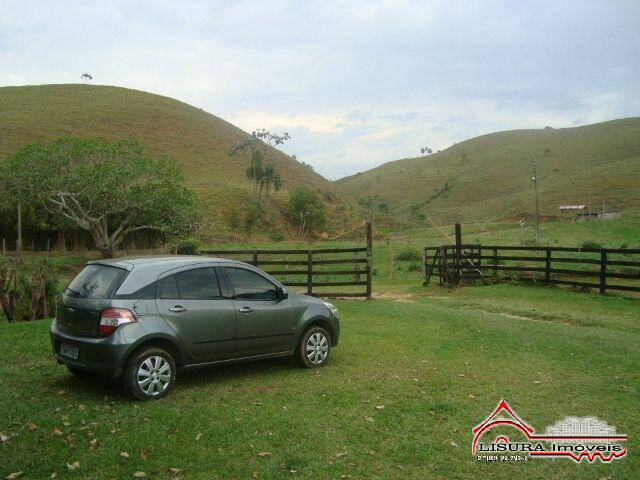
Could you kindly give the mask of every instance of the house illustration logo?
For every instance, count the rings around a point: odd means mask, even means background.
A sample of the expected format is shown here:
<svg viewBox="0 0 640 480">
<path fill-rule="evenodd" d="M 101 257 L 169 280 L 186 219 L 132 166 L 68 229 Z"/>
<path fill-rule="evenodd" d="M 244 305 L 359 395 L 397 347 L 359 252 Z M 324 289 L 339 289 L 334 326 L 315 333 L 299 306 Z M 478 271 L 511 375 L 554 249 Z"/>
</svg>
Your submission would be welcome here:
<svg viewBox="0 0 640 480">
<path fill-rule="evenodd" d="M 617 433 L 616 428 L 595 417 L 580 417 L 569 416 L 546 428 L 544 434 L 536 434 L 534 429 L 518 416 L 505 400 L 501 400 L 493 412 L 481 423 L 472 429 L 473 437 L 472 452 L 479 460 L 490 461 L 526 460 L 538 457 L 567 458 L 579 463 L 584 459 L 589 463 L 599 461 L 605 463 L 623 457 L 628 453 L 624 443 L 627 439 L 627 435 Z M 518 441 L 512 441 L 504 432 L 506 428 L 515 428 Z M 494 437 L 489 443 L 481 440 Z"/>
</svg>

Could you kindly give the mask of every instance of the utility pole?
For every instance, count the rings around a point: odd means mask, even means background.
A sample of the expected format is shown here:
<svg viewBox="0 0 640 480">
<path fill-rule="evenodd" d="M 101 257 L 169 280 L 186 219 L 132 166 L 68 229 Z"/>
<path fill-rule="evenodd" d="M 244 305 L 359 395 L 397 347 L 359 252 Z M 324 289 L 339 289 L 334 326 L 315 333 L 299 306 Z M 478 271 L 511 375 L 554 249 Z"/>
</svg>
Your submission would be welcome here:
<svg viewBox="0 0 640 480">
<path fill-rule="evenodd" d="M 539 246 L 540 241 L 539 220 L 539 207 L 538 196 L 537 181 L 536 164 L 535 159 L 532 162 L 532 181 L 534 185 L 535 199 L 535 216 L 536 222 L 535 226 L 536 236 L 536 246 Z"/>
</svg>

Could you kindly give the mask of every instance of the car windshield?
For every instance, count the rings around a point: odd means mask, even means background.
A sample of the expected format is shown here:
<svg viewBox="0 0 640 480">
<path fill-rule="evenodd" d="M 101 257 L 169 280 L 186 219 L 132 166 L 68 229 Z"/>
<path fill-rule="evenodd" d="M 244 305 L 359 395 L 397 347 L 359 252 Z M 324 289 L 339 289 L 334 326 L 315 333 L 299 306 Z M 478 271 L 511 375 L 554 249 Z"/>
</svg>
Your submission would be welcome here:
<svg viewBox="0 0 640 480">
<path fill-rule="evenodd" d="M 119 268 L 103 265 L 88 265 L 78 274 L 65 290 L 66 294 L 75 298 L 96 299 L 103 299 L 110 298 L 122 282 L 128 273 L 126 270 Z"/>
</svg>

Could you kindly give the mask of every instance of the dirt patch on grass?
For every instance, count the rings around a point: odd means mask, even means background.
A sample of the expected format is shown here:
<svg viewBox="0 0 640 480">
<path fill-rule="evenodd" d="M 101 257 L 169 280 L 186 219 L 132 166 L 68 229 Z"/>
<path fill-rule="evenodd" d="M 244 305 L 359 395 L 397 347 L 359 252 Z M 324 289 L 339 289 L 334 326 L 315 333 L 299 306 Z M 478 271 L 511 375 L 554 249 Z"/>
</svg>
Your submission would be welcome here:
<svg viewBox="0 0 640 480">
<path fill-rule="evenodd" d="M 419 303 L 415 298 L 414 294 L 405 294 L 399 293 L 381 292 L 383 293 L 378 293 L 373 296 L 376 299 L 393 300 L 404 303 Z"/>
</svg>

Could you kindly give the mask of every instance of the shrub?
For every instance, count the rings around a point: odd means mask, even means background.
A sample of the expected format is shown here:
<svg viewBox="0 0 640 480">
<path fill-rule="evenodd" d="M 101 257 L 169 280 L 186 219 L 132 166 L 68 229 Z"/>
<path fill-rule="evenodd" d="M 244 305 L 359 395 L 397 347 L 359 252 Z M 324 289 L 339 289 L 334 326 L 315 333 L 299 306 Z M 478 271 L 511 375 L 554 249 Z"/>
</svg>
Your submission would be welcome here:
<svg viewBox="0 0 640 480">
<path fill-rule="evenodd" d="M 419 263 L 415 261 L 413 261 L 408 265 L 407 270 L 411 272 L 415 271 L 419 271 L 422 269 L 422 265 Z"/>
<path fill-rule="evenodd" d="M 588 240 L 584 242 L 583 242 L 581 246 L 581 248 L 593 248 L 598 249 L 603 248 L 602 245 L 598 243 L 593 241 Z"/>
<path fill-rule="evenodd" d="M 405 247 L 393 256 L 395 261 L 421 261 L 422 259 L 420 252 L 418 250 L 407 247 Z"/>
<path fill-rule="evenodd" d="M 182 255 L 198 255 L 200 252 L 200 246 L 198 240 L 192 237 L 191 237 L 180 240 L 175 247 L 176 253 Z"/>
<path fill-rule="evenodd" d="M 18 271 L 15 265 L 4 265 L 0 267 L 0 304 L 8 321 L 27 321 L 47 318 L 55 313 L 55 298 L 58 291 L 57 286 L 57 277 L 55 269 L 44 260 L 35 270 L 31 278 Z"/>
</svg>

